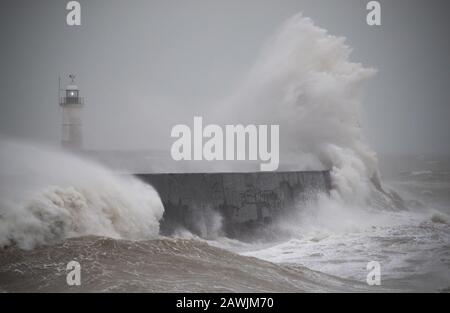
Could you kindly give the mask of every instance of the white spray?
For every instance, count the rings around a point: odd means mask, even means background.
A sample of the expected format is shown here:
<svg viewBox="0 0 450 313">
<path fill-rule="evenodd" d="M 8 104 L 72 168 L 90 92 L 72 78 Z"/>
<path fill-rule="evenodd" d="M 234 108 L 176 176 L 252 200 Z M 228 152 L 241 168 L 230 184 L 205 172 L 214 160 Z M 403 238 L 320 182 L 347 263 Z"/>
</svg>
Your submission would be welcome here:
<svg viewBox="0 0 450 313">
<path fill-rule="evenodd" d="M 15 244 L 22 248 L 28 249 L 41 244 L 51 244 L 68 237 L 90 235 L 96 235 L 135 240 L 156 237 L 159 232 L 159 222 L 163 214 L 163 206 L 159 197 L 153 188 L 131 177 L 120 177 L 99 165 L 59 151 L 0 139 L 0 247 Z"/>
<path fill-rule="evenodd" d="M 345 38 L 328 35 L 327 31 L 314 25 L 310 19 L 298 14 L 287 21 L 265 47 L 261 55 L 237 92 L 223 104 L 220 115 L 228 119 L 232 116 L 238 116 L 241 123 L 280 124 L 280 163 L 292 170 L 323 169 L 331 169 L 335 197 L 351 203 L 365 204 L 373 188 L 372 179 L 377 176 L 377 162 L 375 154 L 366 143 L 360 126 L 361 84 L 375 73 L 375 69 L 368 69 L 359 64 L 348 61 L 351 50 L 345 43 Z"/>
</svg>

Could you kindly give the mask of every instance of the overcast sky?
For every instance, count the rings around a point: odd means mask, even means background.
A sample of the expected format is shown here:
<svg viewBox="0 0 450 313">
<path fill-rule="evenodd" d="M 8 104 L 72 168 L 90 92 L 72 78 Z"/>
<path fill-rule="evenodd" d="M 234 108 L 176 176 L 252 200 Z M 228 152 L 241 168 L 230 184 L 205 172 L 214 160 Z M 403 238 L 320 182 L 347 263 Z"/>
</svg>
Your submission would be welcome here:
<svg viewBox="0 0 450 313">
<path fill-rule="evenodd" d="M 84 123 L 86 147 L 103 149 L 134 149 L 167 148 L 167 142 L 160 140 L 165 131 L 168 135 L 173 124 L 192 122 L 192 115 L 205 113 L 219 100 L 232 93 L 251 66 L 264 43 L 286 19 L 300 12 L 334 35 L 345 36 L 349 45 L 354 49 L 350 59 L 378 69 L 378 74 L 366 84 L 363 127 L 371 144 L 377 152 L 405 154 L 430 153 L 450 153 L 450 122 L 450 36 L 449 1 L 390 0 L 382 2 L 382 27 L 369 27 L 365 22 L 367 1 L 359 0 L 330 1 L 326 0 L 132 0 L 108 0 L 80 1 L 82 8 L 82 27 L 70 27 L 65 24 L 67 0 L 2 0 L 0 7 L 0 34 L 1 38 L 0 61 L 0 134 L 56 144 L 60 141 L 60 119 L 57 101 L 58 77 L 74 73 L 86 102 Z"/>
</svg>

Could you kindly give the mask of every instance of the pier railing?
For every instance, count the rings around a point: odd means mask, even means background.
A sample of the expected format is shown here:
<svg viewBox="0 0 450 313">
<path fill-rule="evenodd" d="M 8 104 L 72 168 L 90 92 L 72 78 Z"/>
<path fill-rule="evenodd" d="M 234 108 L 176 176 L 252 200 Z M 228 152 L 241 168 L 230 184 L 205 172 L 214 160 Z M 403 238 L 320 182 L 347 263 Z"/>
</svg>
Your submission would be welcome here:
<svg viewBox="0 0 450 313">
<path fill-rule="evenodd" d="M 60 105 L 81 104 L 82 105 L 84 105 L 84 97 L 61 97 L 60 100 Z"/>
</svg>

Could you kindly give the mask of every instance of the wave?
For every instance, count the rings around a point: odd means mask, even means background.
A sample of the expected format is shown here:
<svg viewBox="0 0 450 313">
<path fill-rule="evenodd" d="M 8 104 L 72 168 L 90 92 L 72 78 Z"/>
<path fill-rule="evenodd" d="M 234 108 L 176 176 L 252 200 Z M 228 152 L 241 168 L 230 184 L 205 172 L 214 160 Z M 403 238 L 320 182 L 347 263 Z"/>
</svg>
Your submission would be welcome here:
<svg viewBox="0 0 450 313">
<path fill-rule="evenodd" d="M 372 259 L 390 260 L 392 264 L 402 255 L 409 255 L 420 247 L 420 257 L 407 260 L 414 275 L 423 273 L 415 267 L 418 260 L 439 274 L 448 272 L 448 218 L 442 214 L 429 217 L 427 223 L 418 222 L 410 212 L 378 210 L 402 207 L 402 199 L 394 193 L 384 191 L 378 176 L 378 162 L 375 153 L 366 142 L 360 122 L 362 84 L 377 71 L 349 61 L 351 51 L 344 38 L 332 36 L 301 15 L 296 15 L 285 23 L 267 44 L 240 88 L 219 107 L 221 117 L 227 124 L 232 116 L 235 124 L 280 124 L 283 162 L 288 164 L 291 170 L 330 169 L 333 189 L 329 195 L 321 195 L 316 202 L 299 206 L 295 214 L 281 221 L 277 230 L 288 235 L 288 240 L 265 249 L 238 242 L 240 255 L 207 245 L 200 237 L 193 240 L 159 238 L 159 223 L 164 211 L 160 198 L 153 188 L 132 177 L 119 176 L 104 167 L 57 150 L 4 140 L 0 140 L 0 247 L 7 247 L 0 252 L 0 290 L 23 290 L 68 291 L 64 278 L 67 259 L 79 259 L 92 279 L 82 285 L 84 291 L 295 291 L 356 291 L 367 290 L 353 280 L 346 280 L 309 270 L 297 265 L 306 260 L 309 267 L 324 266 L 318 269 L 343 275 L 341 269 L 363 275 L 361 269 Z M 220 246 L 221 216 L 212 215 L 197 222 L 202 236 L 216 241 L 213 245 Z M 275 264 L 256 259 L 250 255 L 275 262 L 284 263 L 291 257 L 297 260 L 292 264 Z M 427 265 L 428 255 L 436 255 L 441 263 Z M 236 244 L 227 240 L 228 250 L 235 250 Z M 178 235 L 189 236 L 186 230 L 179 229 Z M 425 241 L 426 245 L 419 246 L 417 240 Z M 41 266 L 49 262 L 53 265 L 48 268 Z M 387 263 L 387 268 L 399 269 Z M 448 287 L 449 278 L 442 283 Z"/>
<path fill-rule="evenodd" d="M 154 238 L 159 232 L 159 221 L 162 217 L 164 209 L 159 196 L 153 188 L 132 177 L 119 176 L 99 165 L 55 149 L 45 148 L 23 143 L 1 140 L 0 145 L 0 248 L 13 244 L 25 249 L 32 249 L 37 245 L 57 243 L 68 237 L 95 235 L 134 240 Z"/>
<path fill-rule="evenodd" d="M 351 49 L 346 43 L 345 38 L 329 35 L 327 31 L 315 25 L 312 20 L 297 14 L 284 23 L 272 38 L 267 42 L 252 68 L 245 78 L 242 84 L 232 96 L 225 100 L 219 114 L 223 119 L 238 118 L 240 123 L 280 124 L 280 144 L 282 163 L 294 170 L 303 170 L 323 168 L 331 170 L 335 193 L 333 196 L 349 203 L 365 204 L 373 187 L 372 179 L 377 179 L 377 161 L 375 153 L 366 142 L 360 122 L 363 83 L 375 74 L 377 70 L 349 61 Z"/>
<path fill-rule="evenodd" d="M 374 74 L 374 70 L 349 61 L 350 49 L 343 38 L 330 35 L 300 14 L 288 20 L 266 45 L 256 63 L 237 92 L 225 102 L 228 112 L 220 113 L 224 118 L 239 115 L 240 121 L 261 124 L 279 124 L 282 130 L 281 147 L 286 158 L 291 160 L 299 170 L 304 169 L 330 168 L 333 187 L 330 197 L 332 201 L 322 200 L 321 212 L 328 210 L 331 214 L 323 214 L 323 218 L 330 218 L 330 224 L 335 216 L 334 211 L 349 208 L 347 217 L 360 208 L 366 208 L 369 202 L 388 206 L 393 202 L 390 194 L 384 193 L 377 177 L 377 161 L 374 153 L 365 142 L 359 119 L 361 103 L 361 84 Z M 119 177 L 103 167 L 59 151 L 44 149 L 29 145 L 1 141 L 0 246 L 16 244 L 24 248 L 32 248 L 38 244 L 50 244 L 67 237 L 87 235 L 99 235 L 127 239 L 148 239 L 157 235 L 163 211 L 161 201 L 153 188 L 131 178 Z"/>
<path fill-rule="evenodd" d="M 66 265 L 71 260 L 77 260 L 81 265 L 81 286 L 76 287 L 76 291 L 89 292 L 241 292 L 248 292 L 367 291 L 367 286 L 309 270 L 300 266 L 283 266 L 250 257 L 241 256 L 225 250 L 213 247 L 201 241 L 164 238 L 137 242 L 90 236 L 70 239 L 51 247 L 40 247 L 30 251 L 13 248 L 5 249 L 0 255 L 0 290 L 12 292 L 38 291 L 45 292 L 67 292 L 75 290 L 66 283 Z"/>
</svg>

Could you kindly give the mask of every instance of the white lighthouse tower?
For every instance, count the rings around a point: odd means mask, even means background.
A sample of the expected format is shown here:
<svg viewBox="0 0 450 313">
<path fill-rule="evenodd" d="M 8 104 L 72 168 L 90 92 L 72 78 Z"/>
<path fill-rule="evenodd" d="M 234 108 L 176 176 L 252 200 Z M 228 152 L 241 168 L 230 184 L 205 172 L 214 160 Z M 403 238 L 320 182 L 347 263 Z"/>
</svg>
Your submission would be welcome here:
<svg viewBox="0 0 450 313">
<path fill-rule="evenodd" d="M 84 99 L 80 97 L 79 88 L 75 84 L 75 75 L 69 75 L 71 81 L 64 91 L 64 96 L 60 98 L 59 104 L 62 109 L 62 132 L 61 143 L 64 148 L 74 151 L 80 151 L 83 147 L 82 124 L 82 109 L 84 105 Z"/>
</svg>

